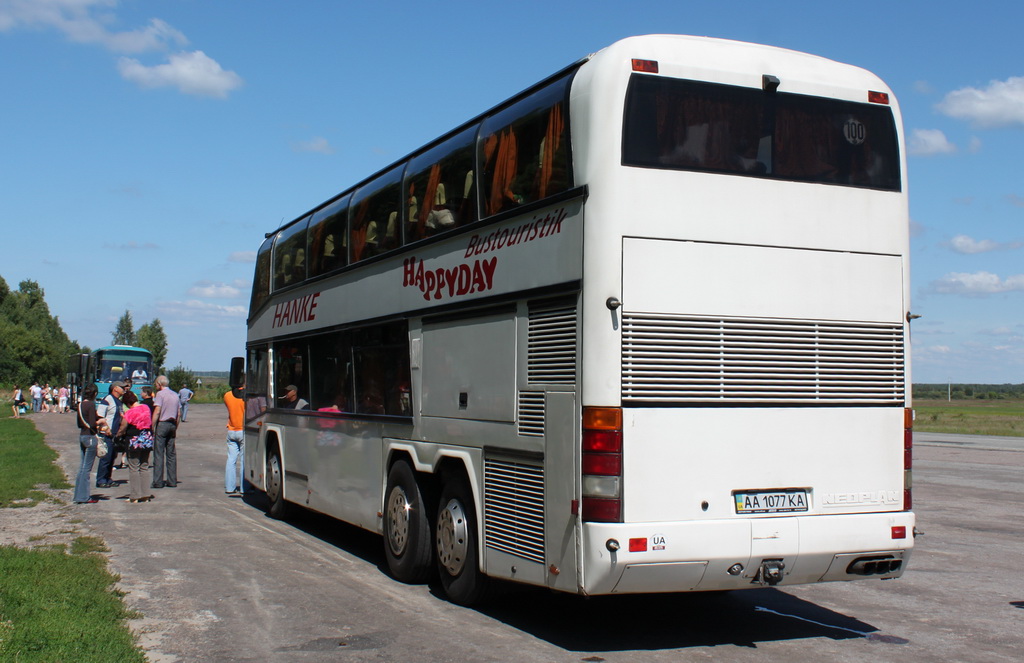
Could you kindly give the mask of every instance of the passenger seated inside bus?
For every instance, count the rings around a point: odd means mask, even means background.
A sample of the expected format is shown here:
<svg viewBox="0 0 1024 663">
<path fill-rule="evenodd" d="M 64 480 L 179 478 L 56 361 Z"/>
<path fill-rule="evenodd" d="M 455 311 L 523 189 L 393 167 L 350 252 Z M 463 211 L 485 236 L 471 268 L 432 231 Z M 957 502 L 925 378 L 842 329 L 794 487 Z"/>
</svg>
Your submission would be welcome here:
<svg viewBox="0 0 1024 663">
<path fill-rule="evenodd" d="M 295 385 L 287 385 L 285 388 L 285 394 L 278 399 L 283 402 L 278 406 L 285 409 L 310 410 L 308 402 L 304 399 L 298 396 L 298 387 Z"/>
<path fill-rule="evenodd" d="M 435 234 L 455 227 L 456 223 L 455 217 L 449 208 L 446 203 L 445 187 L 443 182 L 439 182 L 436 188 L 432 205 L 425 216 L 424 224 L 428 234 Z"/>
<path fill-rule="evenodd" d="M 287 254 L 283 256 L 281 266 L 281 282 L 284 285 L 288 285 L 293 282 L 294 276 L 294 272 L 292 266 L 292 259 L 291 255 Z"/>
</svg>

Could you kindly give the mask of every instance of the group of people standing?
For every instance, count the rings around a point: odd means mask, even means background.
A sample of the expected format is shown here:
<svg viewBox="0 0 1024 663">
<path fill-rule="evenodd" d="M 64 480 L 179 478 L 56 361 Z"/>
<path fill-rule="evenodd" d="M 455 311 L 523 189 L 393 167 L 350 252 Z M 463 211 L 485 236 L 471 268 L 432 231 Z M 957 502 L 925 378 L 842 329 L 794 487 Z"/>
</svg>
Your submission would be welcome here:
<svg viewBox="0 0 1024 663">
<path fill-rule="evenodd" d="M 101 444 L 106 452 L 98 461 L 96 488 L 110 488 L 118 485 L 111 480 L 117 440 L 124 440 L 125 454 L 129 476 L 129 503 L 149 502 L 155 496 L 147 490 L 178 486 L 175 441 L 182 410 L 179 394 L 170 389 L 168 378 L 162 374 L 155 381 L 156 394 L 148 387 L 142 387 L 142 401 L 120 381 L 113 382 L 107 395 L 97 401 L 97 387 L 93 384 L 85 386 L 77 413 L 81 454 L 81 463 L 76 480 L 74 503 L 95 503 L 100 500 L 92 496 L 90 488 L 93 464 Z"/>
<path fill-rule="evenodd" d="M 77 412 L 81 461 L 76 480 L 73 501 L 80 504 L 97 503 L 98 499 L 91 494 L 91 472 L 101 444 L 106 451 L 97 465 L 96 488 L 111 488 L 118 485 L 111 480 L 118 439 L 123 440 L 129 477 L 129 503 L 149 502 L 155 497 L 148 489 L 177 488 L 176 437 L 178 425 L 186 420 L 187 406 L 194 393 L 186 387 L 178 392 L 170 390 L 167 376 L 161 375 L 155 381 L 156 392 L 143 386 L 141 402 L 124 382 L 112 382 L 108 395 L 97 401 L 97 389 L 94 383 L 86 386 Z M 244 385 L 228 390 L 223 399 L 228 412 L 227 433 L 227 461 L 225 469 L 225 494 L 240 495 L 244 488 Z"/>
<path fill-rule="evenodd" d="M 32 412 L 64 413 L 68 411 L 68 399 L 70 395 L 70 391 L 67 386 L 52 387 L 48 384 L 41 386 L 35 381 L 29 389 Z M 20 418 L 23 409 L 27 409 L 28 403 L 20 386 L 15 385 L 12 397 L 14 418 Z"/>
</svg>

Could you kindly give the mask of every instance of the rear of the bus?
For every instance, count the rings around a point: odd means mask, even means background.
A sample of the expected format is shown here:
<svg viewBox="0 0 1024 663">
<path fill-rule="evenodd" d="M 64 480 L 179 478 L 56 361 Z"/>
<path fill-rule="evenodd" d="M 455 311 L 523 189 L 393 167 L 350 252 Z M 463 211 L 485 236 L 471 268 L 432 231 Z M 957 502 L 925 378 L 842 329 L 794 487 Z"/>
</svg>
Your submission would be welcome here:
<svg viewBox="0 0 1024 663">
<path fill-rule="evenodd" d="M 908 220 L 899 112 L 887 87 L 869 72 L 803 54 L 732 42 L 672 37 L 627 39 L 598 54 L 578 72 L 573 91 L 574 152 L 580 179 L 588 184 L 584 271 L 580 453 L 581 591 L 591 594 L 725 589 L 900 576 L 913 544 L 908 353 Z"/>
</svg>

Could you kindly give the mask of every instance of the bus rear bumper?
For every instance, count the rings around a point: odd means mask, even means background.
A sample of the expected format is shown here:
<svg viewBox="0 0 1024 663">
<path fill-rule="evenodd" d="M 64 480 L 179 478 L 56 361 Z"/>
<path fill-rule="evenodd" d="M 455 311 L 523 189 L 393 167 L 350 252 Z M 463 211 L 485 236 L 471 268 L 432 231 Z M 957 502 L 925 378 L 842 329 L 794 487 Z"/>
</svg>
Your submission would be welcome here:
<svg viewBox="0 0 1024 663">
<path fill-rule="evenodd" d="M 732 590 L 772 585 L 791 585 L 829 581 L 900 577 L 906 568 L 913 545 L 914 514 L 910 512 L 757 518 L 680 523 L 585 523 L 583 529 L 581 592 L 588 595 L 630 593 Z"/>
</svg>

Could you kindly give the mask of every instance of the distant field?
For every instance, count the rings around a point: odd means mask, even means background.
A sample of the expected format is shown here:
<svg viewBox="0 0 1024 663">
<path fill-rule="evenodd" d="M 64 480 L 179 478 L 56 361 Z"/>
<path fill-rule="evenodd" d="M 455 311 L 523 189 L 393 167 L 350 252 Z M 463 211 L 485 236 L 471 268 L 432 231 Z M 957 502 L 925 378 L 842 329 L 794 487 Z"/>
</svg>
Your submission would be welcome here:
<svg viewBox="0 0 1024 663">
<path fill-rule="evenodd" d="M 914 405 L 916 416 L 914 427 L 917 431 L 928 432 L 1008 436 L 1024 436 L 1024 399 L 988 400 L 969 399 L 952 401 L 916 399 Z"/>
</svg>

